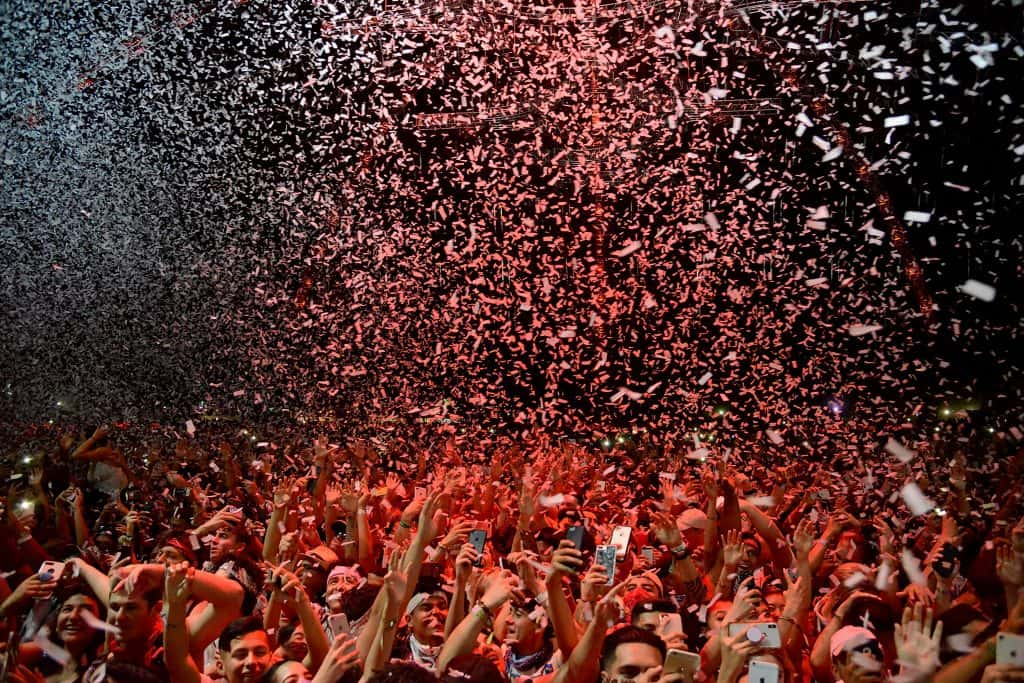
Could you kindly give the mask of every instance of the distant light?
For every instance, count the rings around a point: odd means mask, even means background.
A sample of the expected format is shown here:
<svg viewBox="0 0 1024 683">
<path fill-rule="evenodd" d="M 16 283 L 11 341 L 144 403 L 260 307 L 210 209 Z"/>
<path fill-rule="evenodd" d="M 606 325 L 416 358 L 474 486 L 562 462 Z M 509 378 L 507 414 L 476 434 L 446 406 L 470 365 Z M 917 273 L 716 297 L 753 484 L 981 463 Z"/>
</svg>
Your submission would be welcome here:
<svg viewBox="0 0 1024 683">
<path fill-rule="evenodd" d="M 624 444 L 626 442 L 626 438 L 624 436 L 620 435 L 616 437 L 616 443 L 620 444 Z"/>
<path fill-rule="evenodd" d="M 944 516 L 946 515 L 946 511 L 941 508 L 937 507 L 933 511 L 939 516 Z"/>
<path fill-rule="evenodd" d="M 952 410 L 950 408 L 946 407 L 941 410 L 941 412 L 942 416 L 947 417 L 951 415 L 952 414 Z"/>
<path fill-rule="evenodd" d="M 986 428 L 986 429 L 988 433 L 992 434 L 995 432 L 995 428 L 990 426 Z"/>
<path fill-rule="evenodd" d="M 612 444 L 611 440 L 606 438 L 601 441 L 601 443 L 602 447 L 606 449 L 610 448 Z"/>
<path fill-rule="evenodd" d="M 25 464 L 29 464 L 31 461 L 31 457 L 29 456 L 25 456 L 24 458 L 23 456 L 22 462 Z"/>
<path fill-rule="evenodd" d="M 24 500 L 19 503 L 19 508 L 23 511 L 27 511 L 33 508 L 34 506 L 33 502 L 29 500 Z"/>
</svg>

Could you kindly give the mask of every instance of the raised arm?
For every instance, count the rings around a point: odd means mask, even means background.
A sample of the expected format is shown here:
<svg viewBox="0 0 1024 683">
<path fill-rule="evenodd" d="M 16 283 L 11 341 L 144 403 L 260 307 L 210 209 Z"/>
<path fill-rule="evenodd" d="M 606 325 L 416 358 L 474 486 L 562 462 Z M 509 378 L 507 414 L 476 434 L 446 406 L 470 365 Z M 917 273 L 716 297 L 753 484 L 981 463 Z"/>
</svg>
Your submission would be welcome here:
<svg viewBox="0 0 1024 683">
<path fill-rule="evenodd" d="M 190 646 L 186 618 L 187 606 L 191 593 L 191 585 L 194 572 L 186 563 L 177 563 L 167 569 L 164 582 L 164 602 L 166 610 L 166 623 L 163 640 L 164 648 L 164 659 L 170 679 L 178 683 L 201 683 L 201 673 L 189 652 Z"/>
<path fill-rule="evenodd" d="M 570 575 L 576 576 L 583 565 L 582 555 L 570 540 L 563 539 L 552 557 L 552 570 L 545 579 L 547 598 L 545 606 L 554 629 L 556 641 L 564 659 L 568 659 L 579 642 L 579 635 L 568 600 L 563 587 L 563 578 Z"/>
</svg>

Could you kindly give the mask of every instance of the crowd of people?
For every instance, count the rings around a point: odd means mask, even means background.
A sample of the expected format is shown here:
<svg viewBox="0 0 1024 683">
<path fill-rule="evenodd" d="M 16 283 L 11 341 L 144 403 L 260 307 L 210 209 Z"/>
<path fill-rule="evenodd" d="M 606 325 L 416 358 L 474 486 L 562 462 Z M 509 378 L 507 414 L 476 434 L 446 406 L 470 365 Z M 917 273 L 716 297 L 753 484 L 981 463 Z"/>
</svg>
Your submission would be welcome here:
<svg viewBox="0 0 1024 683">
<path fill-rule="evenodd" d="M 9 482 L 0 541 L 0 626 L 5 680 L 21 683 L 52 681 L 288 682 L 613 683 L 745 682 L 1024 681 L 1024 507 L 1021 503 L 1023 454 L 1006 453 L 976 464 L 962 452 L 925 453 L 903 448 L 786 460 L 774 452 L 747 453 L 695 443 L 692 449 L 587 448 L 567 443 L 473 445 L 450 440 L 421 445 L 392 444 L 388 452 L 362 440 L 333 445 L 323 438 L 279 447 L 241 429 L 225 440 L 188 434 L 165 444 L 101 427 L 91 433 L 51 432 L 8 450 L 3 466 Z"/>
</svg>

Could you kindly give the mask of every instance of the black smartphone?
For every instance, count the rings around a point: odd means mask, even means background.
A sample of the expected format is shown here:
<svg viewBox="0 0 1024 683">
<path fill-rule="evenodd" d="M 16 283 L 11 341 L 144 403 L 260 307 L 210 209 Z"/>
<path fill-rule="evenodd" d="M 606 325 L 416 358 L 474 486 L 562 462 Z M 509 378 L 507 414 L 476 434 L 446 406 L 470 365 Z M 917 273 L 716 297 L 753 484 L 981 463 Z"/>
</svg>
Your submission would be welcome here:
<svg viewBox="0 0 1024 683">
<path fill-rule="evenodd" d="M 570 541 L 577 550 L 582 550 L 584 531 L 584 527 L 581 525 L 572 525 L 567 528 L 565 538 Z"/>
</svg>

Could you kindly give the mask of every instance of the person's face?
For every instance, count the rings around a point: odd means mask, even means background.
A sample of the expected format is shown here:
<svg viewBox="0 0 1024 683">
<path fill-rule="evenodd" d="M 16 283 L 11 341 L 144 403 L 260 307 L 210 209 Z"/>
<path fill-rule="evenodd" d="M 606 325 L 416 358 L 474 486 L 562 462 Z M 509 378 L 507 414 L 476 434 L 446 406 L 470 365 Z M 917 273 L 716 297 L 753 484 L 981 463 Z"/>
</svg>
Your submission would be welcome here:
<svg viewBox="0 0 1024 683">
<path fill-rule="evenodd" d="M 637 618 L 633 621 L 633 625 L 639 628 L 653 632 L 657 632 L 661 624 L 661 612 L 652 611 L 650 612 L 643 612 L 637 615 Z"/>
<path fill-rule="evenodd" d="M 327 577 L 326 572 L 318 565 L 307 560 L 302 560 L 299 565 L 298 577 L 309 595 L 314 597 L 323 593 Z"/>
<path fill-rule="evenodd" d="M 608 683 L 615 681 L 635 679 L 648 670 L 664 665 L 662 656 L 658 649 L 647 643 L 632 642 L 618 645 L 607 669 L 602 671 L 602 680 Z"/>
<path fill-rule="evenodd" d="M 834 672 L 837 680 L 841 680 L 845 683 L 877 683 L 882 680 L 883 664 L 880 652 L 875 642 L 874 646 L 863 646 L 847 653 L 843 653 L 833 659 Z"/>
<path fill-rule="evenodd" d="M 778 591 L 773 590 L 766 593 L 762 602 L 760 611 L 763 617 L 770 619 L 775 619 L 781 614 L 785 606 L 785 597 L 783 593 Z"/>
<path fill-rule="evenodd" d="M 228 527 L 220 527 L 212 536 L 209 547 L 210 559 L 213 564 L 218 565 L 231 559 L 241 552 L 244 547 L 233 530 Z"/>
<path fill-rule="evenodd" d="M 521 653 L 536 651 L 542 645 L 543 632 L 537 624 L 531 620 L 528 609 L 522 606 L 515 606 L 506 612 L 506 642 L 518 647 Z"/>
<path fill-rule="evenodd" d="M 281 645 L 281 649 L 287 659 L 298 661 L 302 661 L 308 652 L 308 647 L 302 626 L 300 625 L 295 629 L 287 642 Z"/>
<path fill-rule="evenodd" d="M 410 623 L 414 635 L 419 642 L 426 644 L 436 643 L 443 639 L 444 628 L 448 607 L 447 600 L 441 596 L 431 596 L 424 599 L 412 612 Z"/>
<path fill-rule="evenodd" d="M 717 633 L 721 627 L 726 616 L 732 605 L 732 601 L 723 601 L 721 600 L 714 603 L 713 608 L 708 611 L 707 618 L 708 627 L 712 634 Z"/>
<path fill-rule="evenodd" d="M 119 627 L 119 634 L 115 636 L 117 643 L 125 645 L 132 645 L 147 642 L 155 630 L 157 623 L 160 618 L 161 602 L 159 601 L 151 605 L 137 592 L 129 594 L 123 589 L 111 594 L 107 622 Z"/>
<path fill-rule="evenodd" d="M 265 631 L 257 630 L 243 635 L 231 641 L 228 651 L 221 651 L 220 656 L 223 664 L 225 676 L 228 683 L 252 683 L 259 681 L 271 663 L 271 651 L 269 639 Z"/>
<path fill-rule="evenodd" d="M 301 683 L 305 681 L 309 681 L 311 677 L 309 672 L 301 662 L 297 661 L 288 661 L 277 668 L 274 673 L 272 683 Z"/>
<path fill-rule="evenodd" d="M 744 568 L 752 568 L 759 565 L 759 547 L 753 542 L 748 540 L 743 542 L 743 557 L 740 563 Z"/>
<path fill-rule="evenodd" d="M 181 551 L 175 547 L 170 545 L 165 545 L 158 550 L 155 556 L 155 562 L 169 567 L 170 566 L 185 561 L 185 557 Z"/>
<path fill-rule="evenodd" d="M 335 592 L 345 593 L 356 588 L 359 584 L 361 579 L 356 573 L 337 573 L 327 579 L 326 589 L 328 594 Z"/>
<path fill-rule="evenodd" d="M 639 575 L 641 576 L 634 576 L 628 579 L 624 591 L 627 593 L 634 590 L 642 590 L 651 597 L 661 597 L 661 591 L 655 582 L 648 576 Z"/>
<path fill-rule="evenodd" d="M 57 616 L 56 631 L 66 648 L 72 651 L 83 650 L 92 640 L 95 635 L 95 629 L 88 625 L 83 618 L 83 612 L 90 612 L 98 618 L 99 611 L 97 602 L 88 596 L 77 594 L 66 599 L 61 606 Z"/>
</svg>

